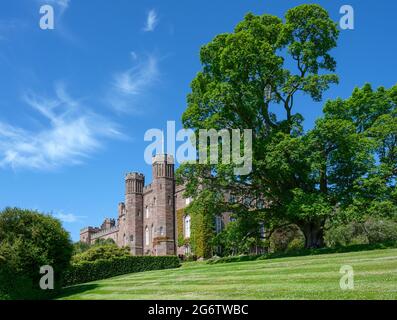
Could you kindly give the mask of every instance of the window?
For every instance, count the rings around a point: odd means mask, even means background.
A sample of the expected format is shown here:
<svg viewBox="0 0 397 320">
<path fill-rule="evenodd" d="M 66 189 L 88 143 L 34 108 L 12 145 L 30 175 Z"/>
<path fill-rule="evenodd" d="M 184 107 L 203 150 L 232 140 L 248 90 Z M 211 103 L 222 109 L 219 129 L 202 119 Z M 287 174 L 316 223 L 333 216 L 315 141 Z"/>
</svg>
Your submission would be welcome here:
<svg viewBox="0 0 397 320">
<path fill-rule="evenodd" d="M 222 230 L 222 218 L 220 216 L 216 216 L 216 233 L 220 233 Z"/>
<path fill-rule="evenodd" d="M 149 218 L 149 208 L 150 207 L 146 206 L 146 218 Z"/>
<path fill-rule="evenodd" d="M 153 205 L 156 205 L 156 198 L 154 198 L 153 201 Z"/>
<path fill-rule="evenodd" d="M 159 230 L 160 230 L 160 235 L 163 236 L 164 236 L 164 228 L 161 226 Z"/>
<path fill-rule="evenodd" d="M 186 216 L 185 219 L 185 238 L 190 238 L 191 229 L 190 227 L 191 219 L 190 221 L 190 216 Z"/>
<path fill-rule="evenodd" d="M 189 205 L 191 202 L 191 198 L 189 197 L 190 198 L 186 198 L 185 201 L 186 205 Z"/>
<path fill-rule="evenodd" d="M 153 224 L 151 227 L 151 234 L 152 242 L 155 236 L 155 230 Z"/>
<path fill-rule="evenodd" d="M 150 238 L 149 229 L 146 225 L 145 232 L 145 245 L 149 245 L 150 243 Z"/>
<path fill-rule="evenodd" d="M 168 205 L 172 206 L 170 205 L 172 205 L 172 201 L 171 196 L 168 196 Z"/>
<path fill-rule="evenodd" d="M 261 239 L 265 239 L 266 233 L 265 226 L 263 222 L 261 222 L 260 225 L 260 235 Z"/>
<path fill-rule="evenodd" d="M 252 199 L 249 197 L 245 197 L 243 202 L 246 207 L 250 207 L 251 205 Z"/>
<path fill-rule="evenodd" d="M 264 204 L 263 200 L 258 200 L 257 203 L 257 209 L 264 209 Z"/>
</svg>

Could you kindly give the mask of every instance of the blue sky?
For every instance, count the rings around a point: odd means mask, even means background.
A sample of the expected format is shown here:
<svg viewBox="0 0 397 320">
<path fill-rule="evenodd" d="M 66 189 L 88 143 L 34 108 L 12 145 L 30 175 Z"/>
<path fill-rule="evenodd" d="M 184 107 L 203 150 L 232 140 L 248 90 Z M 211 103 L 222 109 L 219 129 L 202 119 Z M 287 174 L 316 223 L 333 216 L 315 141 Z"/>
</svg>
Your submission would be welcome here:
<svg viewBox="0 0 397 320">
<path fill-rule="evenodd" d="M 7 0 L 0 3 L 0 208 L 15 206 L 49 212 L 62 219 L 65 228 L 70 231 L 74 240 L 78 240 L 79 229 L 87 225 L 99 225 L 105 217 L 117 217 L 117 203 L 124 199 L 124 174 L 129 171 L 143 171 L 149 183 L 151 167 L 144 162 L 144 151 L 148 143 L 143 140 L 144 132 L 151 128 L 166 128 L 166 120 L 175 120 L 179 126 L 191 80 L 200 69 L 199 48 L 219 33 L 228 32 L 250 11 L 256 14 L 269 13 L 282 17 L 287 10 L 306 1 L 252 0 L 151 1 L 125 0 Z M 327 8 L 335 22 L 340 19 L 339 8 L 345 4 L 351 4 L 355 10 L 355 29 L 341 31 L 338 47 L 333 52 L 338 63 L 337 71 L 341 83 L 327 92 L 323 99 L 349 96 L 355 86 L 360 86 L 367 82 L 388 87 L 396 84 L 397 62 L 396 58 L 397 2 L 388 0 L 367 1 L 349 0 L 345 1 L 315 1 Z M 302 96 L 296 106 L 306 119 L 305 126 L 309 129 L 320 115 L 323 103 L 314 103 Z M 43 30 L 39 28 L 39 7 L 44 4 L 52 4 L 55 10 L 55 30 Z"/>
</svg>

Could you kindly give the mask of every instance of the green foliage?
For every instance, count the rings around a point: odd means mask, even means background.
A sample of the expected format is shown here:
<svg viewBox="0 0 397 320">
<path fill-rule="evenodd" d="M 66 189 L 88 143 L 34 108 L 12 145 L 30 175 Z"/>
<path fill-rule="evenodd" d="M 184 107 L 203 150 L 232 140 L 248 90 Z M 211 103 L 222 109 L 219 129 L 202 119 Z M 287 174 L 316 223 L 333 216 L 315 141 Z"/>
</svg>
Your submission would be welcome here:
<svg viewBox="0 0 397 320">
<path fill-rule="evenodd" d="M 210 259 L 205 262 L 208 264 L 228 263 L 241 262 L 263 260 L 280 258 L 289 257 L 294 257 L 314 255 L 318 255 L 338 253 L 343 253 L 364 251 L 373 250 L 393 248 L 397 248 L 397 241 L 389 241 L 389 242 L 369 244 L 356 244 L 345 246 L 339 246 L 331 248 L 326 248 L 310 249 L 306 248 L 294 250 L 283 252 L 272 253 L 253 255 L 248 255 L 230 256 L 214 259 Z"/>
<path fill-rule="evenodd" d="M 393 242 L 397 241 L 397 222 L 390 219 L 381 219 L 372 217 L 362 222 L 354 221 L 347 224 L 342 224 L 330 227 L 325 234 L 325 241 L 329 247 L 345 246 L 357 244 L 373 244 L 385 242 Z"/>
<path fill-rule="evenodd" d="M 114 240 L 110 238 L 106 239 L 102 239 L 100 238 L 95 240 L 94 245 L 116 245 L 115 241 Z"/>
<path fill-rule="evenodd" d="M 194 199 L 194 200 L 186 210 L 186 213 L 190 215 L 191 219 L 191 231 L 190 242 L 193 252 L 197 257 L 208 258 L 212 256 L 213 250 L 212 241 L 215 234 L 214 230 L 215 214 L 220 213 L 221 207 L 216 205 L 220 200 L 221 194 L 212 190 L 208 189 L 202 192 L 199 197 Z"/>
<path fill-rule="evenodd" d="M 69 286 L 77 284 L 84 283 L 130 273 L 171 268 L 176 268 L 180 266 L 179 259 L 175 256 L 123 256 L 104 260 L 103 259 L 92 261 L 86 261 L 74 264 L 66 271 L 64 278 L 64 286 Z"/>
<path fill-rule="evenodd" d="M 212 256 L 213 249 L 211 243 L 214 233 L 213 229 L 214 227 L 214 220 L 208 215 L 204 213 L 200 212 L 196 212 L 191 215 L 191 225 L 192 225 L 190 241 L 194 254 L 198 257 L 208 258 Z"/>
<path fill-rule="evenodd" d="M 183 208 L 176 211 L 176 223 L 178 239 L 177 238 L 178 246 L 182 246 L 187 245 L 190 243 L 190 239 L 185 239 L 184 234 L 184 218 L 186 217 L 184 209 Z"/>
<path fill-rule="evenodd" d="M 260 224 L 254 219 L 243 218 L 240 216 L 234 221 L 228 223 L 225 229 L 215 236 L 213 242 L 214 246 L 216 246 L 222 250 L 220 250 L 222 255 L 229 255 L 248 254 L 256 248 L 264 248 L 267 246 L 261 238 L 260 231 Z"/>
<path fill-rule="evenodd" d="M 41 290 L 39 286 L 39 281 L 42 275 L 40 273 L 40 267 L 47 265 L 53 266 L 54 274 L 55 288 L 59 289 L 64 271 L 68 267 L 72 254 L 73 247 L 68 233 L 63 229 L 60 221 L 49 215 L 44 215 L 36 211 L 17 209 L 19 208 L 7 208 L 0 213 L 0 263 L 0 295 L 12 299 L 36 299 L 48 297 L 52 293 L 51 290 Z"/>
<path fill-rule="evenodd" d="M 74 255 L 82 253 L 90 249 L 91 245 L 85 242 L 79 242 L 81 241 L 73 243 L 73 253 Z"/>
<path fill-rule="evenodd" d="M 114 259 L 112 258 L 130 256 L 129 248 L 126 247 L 122 248 L 117 247 L 115 244 L 97 245 L 93 246 L 84 252 L 79 254 L 74 255 L 72 258 L 72 263 L 78 263 L 92 261 L 101 260 L 99 259 L 105 260 Z"/>
<path fill-rule="evenodd" d="M 303 248 L 305 243 L 305 239 L 303 234 L 301 230 L 295 225 L 289 225 L 276 229 L 271 235 L 269 241 L 270 246 L 269 249 L 270 252 L 282 252 L 294 250 Z"/>
<path fill-rule="evenodd" d="M 302 117 L 295 109 L 294 98 L 300 94 L 306 94 L 316 101 L 321 100 L 323 94 L 330 86 L 339 80 L 334 72 L 337 64 L 329 52 L 336 46 L 338 35 L 337 25 L 330 18 L 326 10 L 318 5 L 302 5 L 287 11 L 284 21 L 277 17 L 265 14 L 258 16 L 249 13 L 235 28 L 233 32 L 219 35 L 206 45 L 201 48 L 200 57 L 203 68 L 191 82 L 191 92 L 187 98 L 187 106 L 182 119 L 185 128 L 193 128 L 197 133 L 199 129 L 253 129 L 253 171 L 245 176 L 236 176 L 233 171 L 238 164 L 208 164 L 198 165 L 184 164 L 178 170 L 179 179 L 187 182 L 187 194 L 195 198 L 208 189 L 220 193 L 232 190 L 238 200 L 233 205 L 219 198 L 211 207 L 217 211 L 220 207 L 226 212 L 233 212 L 240 220 L 269 221 L 273 224 L 298 223 L 312 240 L 307 242 L 308 246 L 321 244 L 320 240 L 312 239 L 314 234 L 320 237 L 324 211 L 316 212 L 320 217 L 307 219 L 307 214 L 311 214 L 304 205 L 310 202 L 316 203 L 323 208 L 333 206 L 319 202 L 328 200 L 327 196 L 318 196 L 317 182 L 312 172 L 310 143 L 303 138 Z M 299 199 L 305 204 L 293 203 L 294 207 L 300 210 L 289 210 L 288 206 L 297 194 L 297 188 L 304 193 L 313 194 L 311 198 Z M 247 198 L 253 200 L 266 199 L 267 206 L 254 209 L 251 205 L 244 203 Z M 284 114 L 279 116 L 269 110 L 271 105 L 283 110 Z M 258 240 L 254 237 L 249 236 L 241 238 L 249 244 Z M 218 214 L 207 209 L 205 213 L 213 217 Z M 251 222 L 241 222 L 241 225 L 249 226 Z M 244 234 L 250 234 L 251 230 L 247 229 Z"/>
<path fill-rule="evenodd" d="M 292 252 L 304 249 L 304 239 L 301 239 L 295 238 L 288 244 L 287 249 L 288 253 L 289 252 L 293 251 Z"/>
<path fill-rule="evenodd" d="M 113 239 L 107 238 L 109 239 L 96 239 L 94 243 L 92 244 L 91 244 L 84 242 L 80 242 L 80 241 L 73 244 L 73 251 L 74 255 L 76 255 L 84 252 L 96 246 L 109 245 L 117 246 Z"/>
</svg>

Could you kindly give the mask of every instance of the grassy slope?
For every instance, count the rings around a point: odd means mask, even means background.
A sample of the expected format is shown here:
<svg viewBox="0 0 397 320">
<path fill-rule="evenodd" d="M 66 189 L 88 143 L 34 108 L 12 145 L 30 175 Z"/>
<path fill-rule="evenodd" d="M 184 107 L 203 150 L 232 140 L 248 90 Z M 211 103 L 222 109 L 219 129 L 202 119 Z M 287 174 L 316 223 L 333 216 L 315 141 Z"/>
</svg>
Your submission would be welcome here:
<svg viewBox="0 0 397 320">
<path fill-rule="evenodd" d="M 387 249 L 349 253 L 274 259 L 258 261 L 210 265 L 203 263 L 189 263 L 178 269 L 163 270 L 131 274 L 117 277 L 67 289 L 64 293 L 63 299 L 397 299 L 397 249 Z M 342 291 L 339 286 L 340 275 L 339 271 L 342 265 L 352 265 L 355 273 L 355 289 L 350 291 Z"/>
</svg>

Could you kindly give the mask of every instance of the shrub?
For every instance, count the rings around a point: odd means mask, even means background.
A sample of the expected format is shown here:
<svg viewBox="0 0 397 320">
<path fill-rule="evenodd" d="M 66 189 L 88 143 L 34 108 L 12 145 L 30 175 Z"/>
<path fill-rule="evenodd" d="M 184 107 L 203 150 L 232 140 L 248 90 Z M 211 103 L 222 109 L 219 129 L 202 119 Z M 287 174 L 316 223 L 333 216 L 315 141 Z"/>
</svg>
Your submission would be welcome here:
<svg viewBox="0 0 397 320">
<path fill-rule="evenodd" d="M 369 218 L 364 224 L 364 230 L 367 237 L 369 243 L 377 243 L 389 241 L 397 241 L 397 222 L 387 219 L 379 219 Z"/>
<path fill-rule="evenodd" d="M 172 268 L 176 268 L 180 266 L 179 258 L 175 256 L 126 256 L 124 257 L 117 257 L 106 260 L 102 259 L 94 261 L 88 261 L 72 264 L 71 266 L 64 276 L 64 286 L 68 286 L 88 282 L 104 279 L 120 275 L 131 273 L 146 271 Z"/>
<path fill-rule="evenodd" d="M 389 219 L 375 218 L 368 218 L 366 221 L 362 222 L 353 221 L 349 223 L 341 225 L 335 225 L 326 230 L 324 238 L 326 243 L 329 247 L 343 246 L 365 244 L 373 244 L 387 242 L 393 242 L 397 241 L 397 223 L 394 221 Z"/>
<path fill-rule="evenodd" d="M 313 255 L 317 255 L 337 253 L 344 253 L 362 251 L 375 250 L 393 248 L 397 248 L 397 241 L 388 241 L 383 243 L 367 244 L 354 245 L 344 246 L 340 246 L 332 248 L 325 248 L 308 249 L 304 248 L 299 250 L 283 252 L 262 254 L 260 255 L 250 255 L 232 256 L 224 257 L 214 260 L 210 259 L 205 262 L 211 264 L 241 262 L 272 259 L 287 257 L 306 256 Z"/>
<path fill-rule="evenodd" d="M 269 242 L 269 248 L 270 252 L 284 252 L 288 250 L 290 243 L 295 242 L 291 245 L 298 248 L 304 246 L 305 240 L 304 236 L 302 232 L 297 225 L 289 225 L 284 227 L 276 229 L 270 237 Z"/>
<path fill-rule="evenodd" d="M 49 215 L 41 214 L 35 211 L 16 209 L 18 208 L 7 208 L 0 213 L 0 263 L 0 295 L 2 298 L 15 299 L 36 299 L 48 297 L 52 290 L 40 290 L 39 283 L 41 276 L 40 271 L 40 267 L 46 265 L 52 266 L 54 273 L 54 284 L 56 289 L 60 288 L 62 275 L 69 265 L 73 249 L 69 235 L 62 227 L 60 221 Z"/>
<path fill-rule="evenodd" d="M 94 261 L 102 259 L 103 260 L 107 260 L 112 259 L 118 257 L 123 257 L 130 256 L 129 248 L 125 247 L 124 248 L 120 248 L 115 245 L 96 245 L 91 247 L 87 250 L 81 253 L 77 254 L 73 256 L 72 261 L 74 263 Z"/>
<path fill-rule="evenodd" d="M 287 249 L 288 252 L 293 251 L 295 251 L 303 249 L 305 247 L 304 245 L 304 241 L 301 241 L 303 240 L 299 238 L 295 238 L 288 244 Z"/>
</svg>

